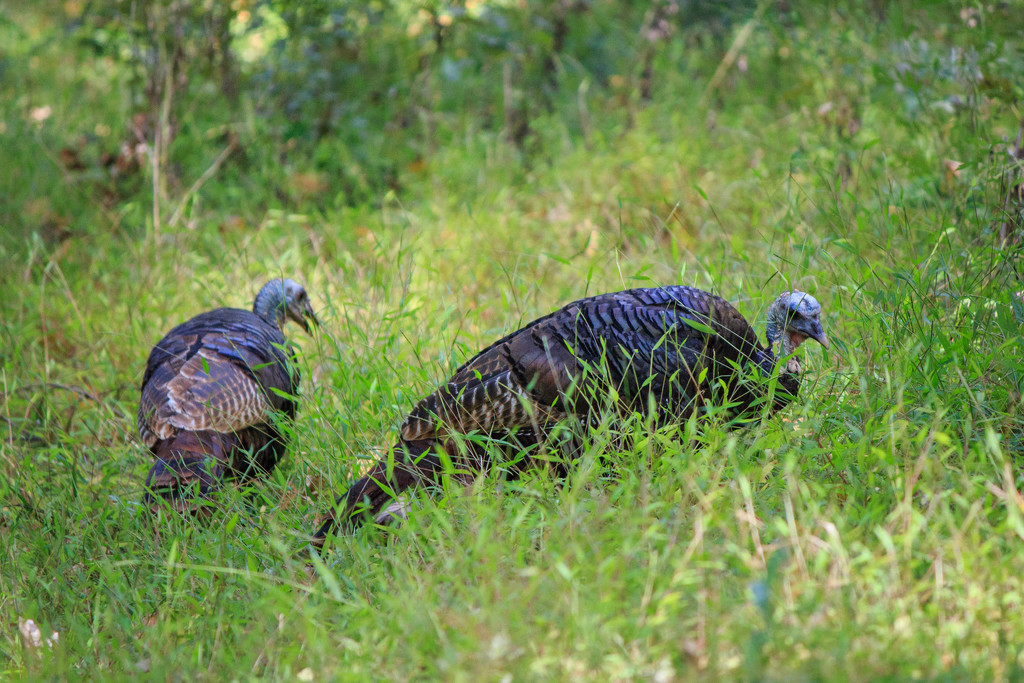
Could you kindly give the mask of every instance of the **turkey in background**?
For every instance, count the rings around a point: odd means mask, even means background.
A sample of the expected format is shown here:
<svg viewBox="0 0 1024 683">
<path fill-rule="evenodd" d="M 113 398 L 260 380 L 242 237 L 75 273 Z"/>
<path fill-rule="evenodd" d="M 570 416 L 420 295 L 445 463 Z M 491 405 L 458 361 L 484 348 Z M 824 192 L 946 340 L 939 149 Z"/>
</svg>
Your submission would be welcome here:
<svg viewBox="0 0 1024 683">
<path fill-rule="evenodd" d="M 292 279 L 270 280 L 256 296 L 252 311 L 224 307 L 203 313 L 173 328 L 150 352 L 142 385 L 137 424 L 140 436 L 156 460 L 146 479 L 146 501 L 155 512 L 161 507 L 160 497 L 180 512 L 196 511 L 227 475 L 242 479 L 263 475 L 274 468 L 286 449 L 286 439 L 276 421 L 281 415 L 289 421 L 295 417 L 299 377 L 292 350 L 287 346 L 281 330 L 288 319 L 310 332 L 308 321 L 319 325 L 305 289 Z"/>
</svg>

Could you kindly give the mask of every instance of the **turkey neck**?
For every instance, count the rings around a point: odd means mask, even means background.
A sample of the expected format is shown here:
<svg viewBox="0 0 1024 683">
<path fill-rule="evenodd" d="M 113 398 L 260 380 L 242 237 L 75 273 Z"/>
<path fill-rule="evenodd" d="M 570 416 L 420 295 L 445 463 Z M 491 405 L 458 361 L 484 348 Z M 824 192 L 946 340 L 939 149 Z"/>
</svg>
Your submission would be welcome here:
<svg viewBox="0 0 1024 683">
<path fill-rule="evenodd" d="M 272 280 L 261 289 L 254 300 L 253 312 L 268 322 L 282 329 L 285 316 L 286 298 L 283 284 L 281 280 Z"/>
<path fill-rule="evenodd" d="M 798 382 L 801 371 L 801 366 L 800 359 L 794 353 L 803 340 L 797 340 L 791 332 L 787 331 L 781 335 L 781 339 L 773 345 L 775 350 L 776 356 L 780 363 L 779 374 L 780 372 L 780 379 L 787 379 Z"/>
</svg>

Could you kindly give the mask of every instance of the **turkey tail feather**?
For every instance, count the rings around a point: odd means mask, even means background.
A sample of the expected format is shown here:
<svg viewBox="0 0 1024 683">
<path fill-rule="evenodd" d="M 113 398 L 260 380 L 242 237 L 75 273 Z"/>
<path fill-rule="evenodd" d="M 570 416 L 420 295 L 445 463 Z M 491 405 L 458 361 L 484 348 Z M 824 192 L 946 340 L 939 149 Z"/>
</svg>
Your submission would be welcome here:
<svg viewBox="0 0 1024 683">
<path fill-rule="evenodd" d="M 202 507 L 202 501 L 219 488 L 224 477 L 225 468 L 230 462 L 232 451 L 240 446 L 238 436 L 211 431 L 180 432 L 179 434 L 153 445 L 156 460 L 147 477 L 145 501 L 155 512 L 161 505 L 161 499 L 180 512 L 195 512 Z"/>
</svg>

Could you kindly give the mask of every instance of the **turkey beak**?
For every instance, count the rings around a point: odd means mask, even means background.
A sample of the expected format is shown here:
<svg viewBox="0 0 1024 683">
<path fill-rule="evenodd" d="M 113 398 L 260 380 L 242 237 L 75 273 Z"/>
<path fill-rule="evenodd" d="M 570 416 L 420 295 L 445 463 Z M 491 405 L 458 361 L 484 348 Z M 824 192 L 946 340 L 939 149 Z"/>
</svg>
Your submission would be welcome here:
<svg viewBox="0 0 1024 683">
<path fill-rule="evenodd" d="M 307 334 L 311 334 L 310 321 L 314 327 L 320 328 L 320 321 L 316 316 L 310 304 L 307 302 L 304 306 L 298 321 Z"/>
<path fill-rule="evenodd" d="M 828 339 L 824 332 L 819 319 L 815 316 L 808 316 L 794 320 L 788 330 L 792 333 L 797 333 L 801 342 L 805 339 L 813 339 L 822 345 L 825 349 L 829 348 L 830 344 Z"/>
<path fill-rule="evenodd" d="M 829 341 L 823 329 L 819 320 L 815 319 L 812 324 L 808 336 L 816 341 L 826 349 L 829 349 L 830 345 Z"/>
<path fill-rule="evenodd" d="M 302 328 L 307 334 L 311 334 L 311 328 L 309 323 L 312 322 L 315 327 L 319 327 L 320 323 L 313 310 L 311 305 L 308 300 L 298 304 L 294 304 L 288 307 L 288 317 Z"/>
</svg>

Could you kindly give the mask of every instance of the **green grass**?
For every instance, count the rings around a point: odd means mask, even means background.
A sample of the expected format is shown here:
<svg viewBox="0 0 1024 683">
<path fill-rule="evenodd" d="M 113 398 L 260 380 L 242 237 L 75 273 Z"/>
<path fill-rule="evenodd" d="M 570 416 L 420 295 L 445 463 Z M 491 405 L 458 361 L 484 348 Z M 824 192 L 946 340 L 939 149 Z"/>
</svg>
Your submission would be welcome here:
<svg viewBox="0 0 1024 683">
<path fill-rule="evenodd" d="M 472 94 L 495 86 L 494 62 L 421 111 L 415 125 L 384 134 L 386 114 L 367 108 L 367 132 L 288 141 L 288 118 L 266 104 L 256 84 L 230 106 L 195 79 L 175 104 L 181 132 L 170 152 L 176 174 L 154 225 L 151 170 L 111 181 L 93 160 L 118 142 L 135 107 L 131 69 L 68 36 L 70 4 L 13 9 L 0 25 L 0 194 L 0 320 L 0 678 L 129 678 L 143 670 L 167 679 L 549 679 L 952 680 L 1019 679 L 1024 671 L 1024 476 L 1022 227 L 1010 219 L 1011 240 L 1000 244 L 1008 185 L 1022 178 L 1009 151 L 1023 115 L 1022 21 L 1010 7 L 890 4 L 885 21 L 857 4 L 830 11 L 803 6 L 778 19 L 771 3 L 740 47 L 745 71 L 735 64 L 707 88 L 750 13 L 708 42 L 685 32 L 658 48 L 652 101 L 642 104 L 627 72 L 622 86 L 567 60 L 550 107 L 532 110 L 533 136 L 523 150 L 510 145 Z M 637 421 L 601 427 L 565 485 L 541 471 L 510 483 L 496 473 L 415 501 L 413 518 L 398 530 L 337 538 L 321 561 L 304 543 L 319 517 L 366 463 L 384 453 L 406 411 L 476 349 L 533 318 L 586 294 L 672 282 L 708 287 L 732 301 L 762 331 L 766 305 L 791 283 L 816 295 L 833 349 L 805 348 L 802 396 L 774 420 L 738 433 L 712 424 L 654 431 Z M 267 481 L 225 490 L 207 523 L 152 516 L 139 503 L 150 458 L 134 433 L 138 386 L 150 346 L 175 323 L 220 304 L 248 307 L 260 284 L 278 273 L 304 282 L 325 325 L 314 338 L 287 331 L 301 350 L 302 401 L 289 456 Z M 225 147 L 224 128 L 234 130 L 241 146 L 193 195 L 187 192 Z M 18 634 L 24 618 L 60 635 L 57 646 L 32 648 Z M 70 173 L 60 165 L 60 151 L 84 140 L 88 170 Z M 386 189 L 373 174 L 382 167 L 397 169 L 396 189 Z M 611 21 L 613 4 L 595 2 L 591 22 Z M 52 115 L 37 123 L 31 111 L 45 105 Z"/>
</svg>

